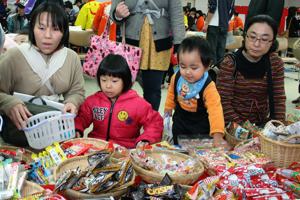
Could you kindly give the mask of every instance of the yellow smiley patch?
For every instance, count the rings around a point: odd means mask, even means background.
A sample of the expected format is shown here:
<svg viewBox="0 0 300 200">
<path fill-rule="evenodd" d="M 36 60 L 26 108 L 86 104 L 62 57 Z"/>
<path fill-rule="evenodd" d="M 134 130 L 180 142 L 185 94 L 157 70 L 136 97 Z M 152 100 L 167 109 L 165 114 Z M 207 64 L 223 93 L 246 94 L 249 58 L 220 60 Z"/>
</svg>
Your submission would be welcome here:
<svg viewBox="0 0 300 200">
<path fill-rule="evenodd" d="M 118 119 L 123 122 L 123 121 L 127 120 L 128 116 L 128 113 L 125 111 L 120 111 L 118 114 Z"/>
</svg>

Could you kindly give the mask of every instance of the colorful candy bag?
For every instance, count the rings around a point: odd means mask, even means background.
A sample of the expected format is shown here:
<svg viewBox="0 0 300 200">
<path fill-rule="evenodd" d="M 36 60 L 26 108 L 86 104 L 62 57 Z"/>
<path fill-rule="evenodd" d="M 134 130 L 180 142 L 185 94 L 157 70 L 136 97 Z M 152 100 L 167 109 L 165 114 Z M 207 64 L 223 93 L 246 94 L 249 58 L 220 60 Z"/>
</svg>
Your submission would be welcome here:
<svg viewBox="0 0 300 200">
<path fill-rule="evenodd" d="M 250 134 L 249 130 L 247 130 L 235 122 L 230 122 L 227 127 L 227 129 L 228 133 L 235 137 L 236 138 L 240 139 L 245 140 L 249 138 L 250 138 Z"/>
</svg>

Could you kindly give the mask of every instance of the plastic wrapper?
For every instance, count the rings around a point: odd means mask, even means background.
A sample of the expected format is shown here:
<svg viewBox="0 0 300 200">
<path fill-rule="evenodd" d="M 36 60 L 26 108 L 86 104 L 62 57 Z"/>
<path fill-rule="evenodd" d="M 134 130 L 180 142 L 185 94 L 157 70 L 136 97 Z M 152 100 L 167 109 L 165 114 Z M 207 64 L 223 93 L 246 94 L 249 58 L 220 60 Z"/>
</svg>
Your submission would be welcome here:
<svg viewBox="0 0 300 200">
<path fill-rule="evenodd" d="M 296 122 L 292 124 L 287 126 L 286 129 L 289 134 L 293 135 L 300 134 L 300 121 L 299 121 L 297 122 Z"/>
<path fill-rule="evenodd" d="M 297 172 L 293 170 L 289 169 L 277 169 L 276 174 L 280 176 L 293 181 L 296 182 L 300 183 L 300 172 Z"/>
<path fill-rule="evenodd" d="M 134 174 L 132 164 L 129 159 L 124 160 L 121 162 L 115 163 L 111 162 L 110 157 L 111 153 L 104 149 L 103 151 L 92 154 L 87 157 L 90 166 L 83 169 L 78 168 L 76 169 L 67 171 L 61 174 L 56 183 L 55 187 L 55 191 L 62 191 L 68 189 L 72 189 L 76 191 L 87 193 L 104 193 L 116 188 L 120 189 L 123 185 L 133 179 Z"/>
<path fill-rule="evenodd" d="M 74 143 L 72 142 L 65 144 L 65 146 L 68 146 L 64 151 L 67 157 L 70 158 L 77 156 L 83 155 L 93 146 L 90 144 L 88 144 L 77 142 Z"/>
<path fill-rule="evenodd" d="M 184 199 L 188 200 L 197 199 L 208 199 L 212 198 L 214 193 L 216 189 L 216 184 L 219 180 L 219 177 L 217 176 L 213 176 L 211 177 L 207 177 L 207 178 L 196 183 L 185 195 Z"/>
<path fill-rule="evenodd" d="M 250 140 L 249 140 L 245 142 L 241 145 L 236 146 L 234 149 L 234 151 L 241 153 L 250 152 L 248 151 L 253 152 L 259 152 L 261 147 L 260 146 L 260 142 L 258 137 L 257 137 Z"/>
<path fill-rule="evenodd" d="M 136 188 L 132 188 L 130 192 L 123 198 L 121 199 L 132 200 L 150 200 L 155 199 L 168 200 L 168 199 L 173 200 L 179 200 L 183 199 L 183 191 L 181 187 L 179 185 L 175 184 L 173 185 L 171 179 L 167 173 L 159 184 L 150 184 L 140 183 Z"/>
<path fill-rule="evenodd" d="M 109 161 L 110 156 L 111 154 L 110 152 L 106 150 L 102 150 L 102 151 L 97 152 L 88 156 L 88 159 L 89 165 L 94 167 L 95 168 L 100 168 L 106 165 Z"/>
<path fill-rule="evenodd" d="M 294 194 L 288 193 L 283 193 L 281 194 L 275 194 L 258 196 L 250 198 L 248 199 L 255 200 L 290 200 L 295 199 L 293 195 Z"/>
<path fill-rule="evenodd" d="M 165 173 L 171 174 L 175 174 L 177 173 L 184 174 L 182 175 L 191 173 L 194 169 L 195 164 L 195 160 L 191 159 L 188 159 L 184 161 L 177 161 L 165 154 L 161 154 L 161 158 L 162 162 L 155 161 L 152 157 L 148 157 L 146 153 L 143 151 L 138 151 L 134 153 L 132 153 L 132 157 L 135 162 L 140 166 L 145 169 L 156 172 L 162 174 L 167 174 Z"/>
<path fill-rule="evenodd" d="M 235 136 L 235 138 L 244 140 L 249 138 L 250 134 L 249 130 L 247 130 L 235 122 L 230 122 L 227 127 L 227 129 L 228 133 L 234 136 Z"/>
<path fill-rule="evenodd" d="M 284 186 L 284 189 L 285 187 L 288 191 L 289 189 L 291 190 L 298 195 L 300 195 L 300 184 L 286 179 L 282 179 L 281 182 Z"/>
</svg>

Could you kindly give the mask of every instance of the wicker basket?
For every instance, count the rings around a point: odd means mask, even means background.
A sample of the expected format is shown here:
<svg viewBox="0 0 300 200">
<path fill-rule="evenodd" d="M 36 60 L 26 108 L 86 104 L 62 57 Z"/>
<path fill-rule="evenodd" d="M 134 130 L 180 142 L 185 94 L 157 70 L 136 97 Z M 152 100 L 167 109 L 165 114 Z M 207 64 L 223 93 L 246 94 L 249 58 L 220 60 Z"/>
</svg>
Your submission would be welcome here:
<svg viewBox="0 0 300 200">
<path fill-rule="evenodd" d="M 32 161 L 32 160 L 31 156 L 33 152 L 32 152 L 29 150 L 25 149 L 25 151 L 23 155 L 23 160 L 27 163 L 33 162 Z M 0 149 L 15 151 L 18 149 L 20 149 L 20 147 L 10 146 L 0 146 Z"/>
<path fill-rule="evenodd" d="M 25 181 L 22 188 L 21 193 L 21 197 L 25 197 L 36 193 L 43 192 L 44 190 L 41 186 L 35 183 L 29 181 Z"/>
<path fill-rule="evenodd" d="M 234 147 L 238 144 L 244 141 L 244 140 L 236 138 L 236 137 L 230 134 L 226 131 L 225 132 L 225 138 L 228 143 L 233 147 Z"/>
<path fill-rule="evenodd" d="M 261 149 L 263 153 L 269 157 L 274 163 L 276 167 L 287 167 L 293 162 L 299 162 L 300 160 L 300 144 L 290 144 L 285 142 L 277 141 L 271 139 L 265 136 L 264 136 L 262 132 L 259 137 L 261 145 Z M 287 141 L 293 138 L 299 138 L 300 136 L 300 135 L 295 135 L 286 139 Z"/>
<path fill-rule="evenodd" d="M 84 199 L 96 199 L 100 198 L 113 196 L 114 197 L 119 197 L 127 192 L 127 190 L 130 186 L 134 184 L 135 176 L 133 176 L 132 180 L 129 182 L 119 187 L 109 191 L 103 194 L 95 194 L 83 193 L 73 190 L 69 189 L 65 191 L 64 192 L 64 196 L 68 199 L 77 199 L 75 200 Z M 79 156 L 77 157 L 71 158 L 62 162 L 56 169 L 54 172 L 54 179 L 57 180 L 60 175 L 64 172 L 68 170 L 72 170 L 77 168 L 78 167 L 82 169 L 88 168 L 89 164 L 87 158 L 87 156 Z"/>
<path fill-rule="evenodd" d="M 182 174 L 170 175 L 171 178 L 174 184 L 175 183 L 184 185 L 188 185 L 192 184 L 197 181 L 199 177 L 203 174 L 204 170 L 204 167 L 202 163 L 195 159 L 196 164 L 194 173 L 188 174 Z M 180 153 L 174 151 L 164 150 L 149 150 L 151 151 L 146 151 L 146 154 L 154 159 L 159 162 L 164 162 L 161 157 L 162 154 L 166 155 L 172 159 L 178 161 L 184 161 L 191 158 L 190 156 Z M 148 170 L 145 169 L 140 166 L 132 159 L 132 163 L 135 171 L 137 175 L 141 176 L 142 179 L 148 183 L 155 183 L 159 182 L 163 179 L 164 175 L 165 174 L 161 174 Z M 133 153 L 136 151 L 134 150 L 131 152 Z"/>
<path fill-rule="evenodd" d="M 64 142 L 64 143 L 71 142 L 75 143 L 78 142 L 86 144 L 91 144 L 95 147 L 98 148 L 102 148 L 104 149 L 108 144 L 108 142 L 107 141 L 95 138 L 74 138 L 76 139 L 72 139 Z M 113 152 L 112 155 L 112 157 L 117 159 L 122 158 L 126 157 L 125 156 L 117 152 Z M 120 146 L 120 145 L 114 143 L 114 145 L 115 147 Z M 125 146 L 124 148 L 126 149 Z"/>
</svg>

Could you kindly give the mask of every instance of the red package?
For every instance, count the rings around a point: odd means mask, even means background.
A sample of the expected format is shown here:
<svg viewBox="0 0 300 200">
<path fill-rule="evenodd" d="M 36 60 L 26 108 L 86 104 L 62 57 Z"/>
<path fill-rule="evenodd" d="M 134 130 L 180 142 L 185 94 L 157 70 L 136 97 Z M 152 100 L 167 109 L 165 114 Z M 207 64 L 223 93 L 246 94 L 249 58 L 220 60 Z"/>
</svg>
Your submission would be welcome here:
<svg viewBox="0 0 300 200">
<path fill-rule="evenodd" d="M 245 187 L 244 192 L 247 198 L 249 197 L 250 199 L 250 197 L 266 195 L 277 194 L 281 194 L 286 192 L 279 188 L 246 188 Z"/>
<path fill-rule="evenodd" d="M 292 193 L 288 192 L 286 193 L 279 194 L 269 195 L 263 195 L 250 198 L 248 199 L 253 200 L 271 200 L 269 199 L 276 200 L 291 200 L 295 199 L 294 195 Z"/>
<path fill-rule="evenodd" d="M 298 162 L 294 162 L 287 168 L 290 169 L 291 169 L 295 171 L 300 172 L 300 163 Z"/>
<path fill-rule="evenodd" d="M 71 158 L 77 156 L 79 156 L 85 154 L 88 150 L 88 149 L 94 145 L 90 144 L 87 144 L 79 142 L 75 142 L 74 144 L 73 142 L 73 145 L 69 147 L 64 151 L 67 157 L 67 158 Z"/>
</svg>

